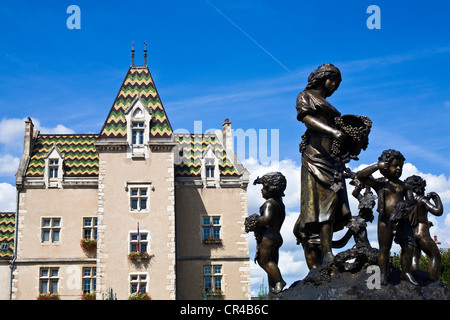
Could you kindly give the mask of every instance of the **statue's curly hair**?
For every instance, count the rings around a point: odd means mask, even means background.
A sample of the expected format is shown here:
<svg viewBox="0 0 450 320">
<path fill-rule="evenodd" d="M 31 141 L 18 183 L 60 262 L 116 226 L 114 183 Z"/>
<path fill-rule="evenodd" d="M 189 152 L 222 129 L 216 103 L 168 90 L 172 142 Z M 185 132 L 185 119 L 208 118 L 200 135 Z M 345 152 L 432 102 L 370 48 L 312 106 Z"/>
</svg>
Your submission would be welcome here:
<svg viewBox="0 0 450 320">
<path fill-rule="evenodd" d="M 258 176 L 253 183 L 254 185 L 258 184 L 262 184 L 269 192 L 272 196 L 277 197 L 283 197 L 287 185 L 287 181 L 284 175 L 279 172 L 270 172 L 261 177 L 261 178 Z"/>
<path fill-rule="evenodd" d="M 400 160 L 404 162 L 405 160 L 404 156 L 399 151 L 391 149 L 387 149 L 389 150 L 384 150 L 381 155 L 378 159 L 381 161 L 387 162 L 389 163 L 396 159 Z"/>
<path fill-rule="evenodd" d="M 419 193 L 417 192 L 421 189 L 425 189 L 426 185 L 426 180 L 425 180 L 419 176 L 415 175 L 413 175 L 404 180 L 406 181 L 405 182 L 409 184 L 411 187 L 414 193 Z"/>
</svg>

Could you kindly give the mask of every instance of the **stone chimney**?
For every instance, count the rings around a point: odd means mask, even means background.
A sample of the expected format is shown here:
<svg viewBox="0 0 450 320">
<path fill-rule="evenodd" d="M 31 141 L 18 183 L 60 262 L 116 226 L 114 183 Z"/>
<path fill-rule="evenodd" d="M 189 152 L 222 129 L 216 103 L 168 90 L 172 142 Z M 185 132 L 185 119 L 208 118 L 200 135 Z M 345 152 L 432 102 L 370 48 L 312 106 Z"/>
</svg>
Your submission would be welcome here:
<svg viewBox="0 0 450 320">
<path fill-rule="evenodd" d="M 24 139 L 23 152 L 19 166 L 15 176 L 16 176 L 16 188 L 21 189 L 22 187 L 24 175 L 29 162 L 34 143 L 34 134 L 35 136 L 34 124 L 29 116 L 25 122 L 25 132 Z"/>
<path fill-rule="evenodd" d="M 34 133 L 34 125 L 30 117 L 29 116 L 25 122 L 25 132 L 24 141 L 23 154 L 28 156 L 31 155 L 32 149 L 32 141 Z"/>
<path fill-rule="evenodd" d="M 231 123 L 228 118 L 226 118 L 222 126 L 222 139 L 225 149 L 228 154 L 232 154 L 234 153 L 233 138 L 231 130 Z M 233 152 L 229 152 L 229 151 L 233 151 Z"/>
</svg>

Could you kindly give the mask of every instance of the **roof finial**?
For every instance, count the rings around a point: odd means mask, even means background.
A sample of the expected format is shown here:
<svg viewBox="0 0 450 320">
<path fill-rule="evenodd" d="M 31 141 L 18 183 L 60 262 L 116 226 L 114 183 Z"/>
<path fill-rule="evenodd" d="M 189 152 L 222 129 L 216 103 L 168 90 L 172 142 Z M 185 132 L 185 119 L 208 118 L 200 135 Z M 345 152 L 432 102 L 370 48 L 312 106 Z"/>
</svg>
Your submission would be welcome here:
<svg viewBox="0 0 450 320">
<path fill-rule="evenodd" d="M 134 40 L 132 43 L 132 48 L 131 53 L 132 51 L 131 58 L 132 58 L 131 61 L 131 66 L 134 67 L 134 58 L 135 54 L 134 45 Z"/>
<path fill-rule="evenodd" d="M 147 45 L 145 40 L 144 43 L 144 66 L 147 66 Z"/>
</svg>

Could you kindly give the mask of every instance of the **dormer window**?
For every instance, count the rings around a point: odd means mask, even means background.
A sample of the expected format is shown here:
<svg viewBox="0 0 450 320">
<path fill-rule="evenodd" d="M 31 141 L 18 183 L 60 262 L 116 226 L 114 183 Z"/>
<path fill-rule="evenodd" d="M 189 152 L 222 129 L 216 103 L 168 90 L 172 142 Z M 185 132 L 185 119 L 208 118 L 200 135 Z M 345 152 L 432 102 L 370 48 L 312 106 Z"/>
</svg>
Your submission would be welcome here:
<svg viewBox="0 0 450 320">
<path fill-rule="evenodd" d="M 201 159 L 202 165 L 201 176 L 204 181 L 205 187 L 215 187 L 218 183 L 220 179 L 219 168 L 218 169 L 219 160 L 218 155 L 216 155 L 210 144 L 204 151 L 202 161 Z"/>
<path fill-rule="evenodd" d="M 46 182 L 47 187 L 54 187 L 61 188 L 62 186 L 63 174 L 64 176 L 63 168 L 64 154 L 60 152 L 58 148 L 54 145 L 46 155 L 44 159 L 45 163 L 44 178 L 45 184 Z"/>
<path fill-rule="evenodd" d="M 127 138 L 128 146 L 127 157 L 137 159 L 142 159 L 148 157 L 148 151 L 149 135 L 151 116 L 150 110 L 143 99 L 138 95 L 137 95 L 129 107 L 125 111 L 125 116 L 127 124 Z"/>
<path fill-rule="evenodd" d="M 205 175 L 207 179 L 210 178 L 214 178 L 215 176 L 215 159 L 205 159 Z"/>
<path fill-rule="evenodd" d="M 144 143 L 144 123 L 142 122 L 133 122 L 132 125 L 132 144 L 135 145 L 143 145 Z"/>
<path fill-rule="evenodd" d="M 58 164 L 59 160 L 57 159 L 50 159 L 49 162 L 49 178 L 52 179 L 57 179 L 58 177 Z"/>
</svg>

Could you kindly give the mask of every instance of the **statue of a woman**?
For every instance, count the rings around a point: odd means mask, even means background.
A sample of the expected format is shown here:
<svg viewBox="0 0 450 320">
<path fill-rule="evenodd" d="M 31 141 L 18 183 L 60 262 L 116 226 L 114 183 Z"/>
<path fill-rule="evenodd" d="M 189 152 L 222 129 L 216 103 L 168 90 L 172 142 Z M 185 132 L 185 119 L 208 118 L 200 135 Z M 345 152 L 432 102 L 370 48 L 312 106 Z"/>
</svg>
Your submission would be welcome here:
<svg viewBox="0 0 450 320">
<path fill-rule="evenodd" d="M 334 262 L 334 256 L 332 252 L 332 240 L 333 232 L 340 230 L 346 225 L 351 217 L 346 190 L 345 180 L 343 175 L 345 166 L 340 157 L 334 155 L 334 146 L 337 142 L 342 145 L 347 137 L 339 128 L 335 121 L 342 115 L 326 99 L 336 91 L 341 81 L 340 70 L 328 62 L 319 67 L 310 74 L 306 88 L 298 95 L 296 107 L 298 120 L 304 123 L 307 129 L 302 138 L 300 149 L 302 156 L 301 181 L 301 211 L 294 228 L 294 233 L 297 239 L 297 243 L 301 243 L 304 249 L 306 260 L 309 268 L 315 268 L 324 263 Z"/>
</svg>

